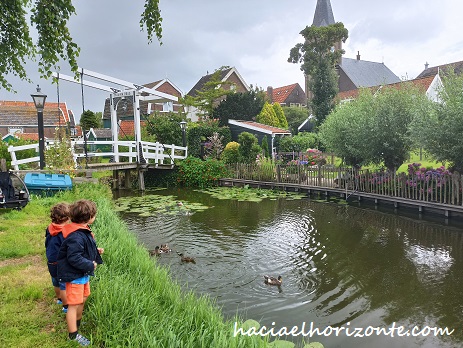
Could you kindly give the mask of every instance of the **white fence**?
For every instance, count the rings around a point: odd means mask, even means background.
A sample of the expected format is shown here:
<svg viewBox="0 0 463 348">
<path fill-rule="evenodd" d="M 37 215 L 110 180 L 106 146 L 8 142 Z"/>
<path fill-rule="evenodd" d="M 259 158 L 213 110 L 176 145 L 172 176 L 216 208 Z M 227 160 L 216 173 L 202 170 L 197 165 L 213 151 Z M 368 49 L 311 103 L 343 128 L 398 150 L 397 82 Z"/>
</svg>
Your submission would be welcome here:
<svg viewBox="0 0 463 348">
<path fill-rule="evenodd" d="M 133 141 L 87 141 L 87 149 L 95 148 L 100 145 L 109 145 L 113 150 L 109 152 L 97 151 L 87 151 L 87 158 L 95 157 L 110 156 L 114 158 L 115 162 L 118 162 L 125 158 L 131 163 L 137 161 L 138 149 L 143 157 L 144 161 L 148 164 L 158 165 L 167 164 L 173 165 L 175 159 L 185 159 L 187 156 L 187 147 L 162 144 L 158 142 L 154 143 L 141 141 L 137 150 L 137 144 Z M 21 151 L 35 149 L 38 155 L 39 149 L 39 143 L 27 145 L 17 146 L 10 145 L 8 149 L 12 159 L 11 164 L 15 170 L 19 170 L 19 165 L 29 163 L 40 162 L 40 156 L 31 157 L 18 160 L 16 154 Z M 77 167 L 77 158 L 85 158 L 86 155 L 84 151 L 85 142 L 83 140 L 71 141 L 71 150 Z M 48 148 L 54 144 L 55 140 L 47 140 L 44 147 Z M 77 151 L 78 148 L 82 151 Z"/>
</svg>

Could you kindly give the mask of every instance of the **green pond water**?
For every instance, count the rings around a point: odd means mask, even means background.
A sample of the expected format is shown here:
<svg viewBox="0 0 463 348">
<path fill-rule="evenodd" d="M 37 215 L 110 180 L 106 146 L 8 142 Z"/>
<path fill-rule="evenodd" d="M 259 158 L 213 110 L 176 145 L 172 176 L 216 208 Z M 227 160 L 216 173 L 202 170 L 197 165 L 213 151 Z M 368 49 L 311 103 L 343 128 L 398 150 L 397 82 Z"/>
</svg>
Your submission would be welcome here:
<svg viewBox="0 0 463 348">
<path fill-rule="evenodd" d="M 350 205 L 317 201 L 309 198 L 295 199 L 271 197 L 253 201 L 238 201 L 244 197 L 238 196 L 233 199 L 221 199 L 202 192 L 175 189 L 147 192 L 141 197 L 127 197 L 117 201 L 122 216 L 131 230 L 148 249 L 166 243 L 174 250 L 195 258 L 196 264 L 182 262 L 175 252 L 160 255 L 156 261 L 170 268 L 172 277 L 185 287 L 199 294 L 207 294 L 214 299 L 227 318 L 237 314 L 245 319 L 255 319 L 262 325 L 275 328 L 275 332 L 282 328 L 305 325 L 307 334 L 311 324 L 323 331 L 327 326 L 348 328 L 352 334 L 355 328 L 385 328 L 404 326 L 404 333 L 417 325 L 421 329 L 427 326 L 454 329 L 450 336 L 434 337 L 433 332 L 426 329 L 420 335 L 418 330 L 401 337 L 375 333 L 367 330 L 368 337 L 348 337 L 345 332 L 325 331 L 325 335 L 311 337 L 310 342 L 317 341 L 328 347 L 463 347 L 463 228 L 426 220 Z M 279 287 L 264 284 L 264 275 L 283 276 L 283 284 Z M 305 338 L 288 335 L 281 337 L 299 344 Z"/>
</svg>

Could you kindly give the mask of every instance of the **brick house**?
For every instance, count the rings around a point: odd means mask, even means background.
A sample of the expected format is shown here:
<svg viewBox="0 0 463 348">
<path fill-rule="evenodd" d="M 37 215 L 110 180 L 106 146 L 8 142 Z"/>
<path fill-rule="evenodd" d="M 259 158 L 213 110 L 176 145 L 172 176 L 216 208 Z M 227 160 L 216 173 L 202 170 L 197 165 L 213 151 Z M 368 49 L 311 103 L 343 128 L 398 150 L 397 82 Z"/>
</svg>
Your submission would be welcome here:
<svg viewBox="0 0 463 348">
<path fill-rule="evenodd" d="M 237 92 L 246 92 L 250 91 L 250 88 L 236 69 L 235 67 L 227 67 L 220 70 L 220 74 L 219 78 L 221 82 L 225 83 L 222 88 L 226 90 L 230 90 L 231 89 Z M 213 77 L 214 73 L 202 76 L 199 80 L 187 94 L 187 96 L 195 97 L 198 95 L 198 91 L 202 90 L 207 82 L 211 81 Z M 191 121 L 198 121 L 199 117 L 198 109 L 194 107 L 186 107 L 187 117 L 191 119 Z M 220 101 L 222 100 L 217 100 L 217 105 Z"/>
<path fill-rule="evenodd" d="M 3 137 L 9 134 L 17 134 L 20 133 L 25 135 L 18 138 L 31 139 L 35 139 L 36 134 L 38 139 L 38 123 L 37 110 L 33 102 L 17 101 L 0 101 L 0 134 Z M 59 103 L 51 102 L 46 102 L 43 113 L 44 127 L 44 136 L 50 139 L 54 138 L 55 132 L 57 127 L 67 127 L 72 137 L 78 136 L 78 131 L 75 125 L 74 115 L 67 107 L 66 103 Z"/>
<path fill-rule="evenodd" d="M 298 83 L 295 83 L 290 85 L 276 88 L 270 87 L 272 86 L 267 87 L 267 97 L 270 103 L 278 102 L 281 106 L 292 107 L 306 107 L 307 103 L 306 95 L 304 91 Z"/>
</svg>

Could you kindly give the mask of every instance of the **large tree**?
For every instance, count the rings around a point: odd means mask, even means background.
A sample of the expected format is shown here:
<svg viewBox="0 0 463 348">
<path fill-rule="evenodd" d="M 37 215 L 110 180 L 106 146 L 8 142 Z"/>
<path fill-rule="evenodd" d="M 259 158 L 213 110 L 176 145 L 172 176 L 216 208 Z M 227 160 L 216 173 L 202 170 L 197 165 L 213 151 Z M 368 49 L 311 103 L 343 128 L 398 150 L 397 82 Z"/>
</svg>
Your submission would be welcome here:
<svg viewBox="0 0 463 348">
<path fill-rule="evenodd" d="M 430 103 L 424 92 L 408 83 L 404 82 L 399 87 L 385 87 L 380 89 L 373 95 L 372 90 L 363 90 L 358 98 L 351 102 L 339 105 L 328 117 L 320 129 L 320 138 L 327 148 L 345 159 L 346 163 L 358 167 L 371 163 L 382 164 L 392 172 L 403 164 L 413 147 L 413 138 L 411 132 L 412 122 Z"/>
<path fill-rule="evenodd" d="M 258 88 L 251 88 L 251 90 L 247 92 L 242 92 L 230 94 L 213 110 L 213 118 L 219 120 L 219 126 L 228 126 L 228 119 L 234 119 L 250 121 L 254 121 L 262 109 L 265 101 L 265 92 Z"/>
<path fill-rule="evenodd" d="M 439 103 L 434 103 L 422 112 L 417 115 L 413 122 L 413 126 L 411 129 L 417 147 L 421 146 L 437 160 L 449 163 L 453 169 L 463 173 L 463 140 L 462 136 L 463 130 L 463 77 L 451 73 L 443 76 L 443 85 L 438 94 L 440 101 Z"/>
<path fill-rule="evenodd" d="M 77 44 L 73 41 L 68 26 L 69 18 L 76 13 L 71 0 L 36 0 L 33 5 L 31 0 L 1 0 L 0 5 L 0 86 L 10 91 L 14 89 L 6 78 L 8 74 L 16 75 L 24 80 L 28 80 L 25 68 L 27 59 L 35 60 L 38 56 L 39 72 L 43 78 L 50 78 L 53 70 L 59 70 L 59 63 L 60 59 L 68 62 L 73 72 L 77 75 L 78 69 L 77 60 L 80 50 Z M 151 44 L 154 34 L 159 41 L 162 37 L 161 18 L 159 7 L 159 0 L 145 0 L 144 10 L 139 23 L 141 29 L 146 29 L 148 41 Z M 37 29 L 38 38 L 35 45 L 33 41 L 27 19 L 30 12 L 30 25 Z"/>
<path fill-rule="evenodd" d="M 344 52 L 344 50 L 337 48 L 337 43 L 344 41 L 348 38 L 348 31 L 341 22 L 330 25 L 321 27 L 313 26 L 308 26 L 299 33 L 304 37 L 304 43 L 299 43 L 291 49 L 288 62 L 301 64 L 301 69 L 305 75 L 309 76 L 309 87 L 313 94 L 310 105 L 317 120 L 317 125 L 321 124 L 334 107 L 334 99 L 338 91 L 337 80 L 337 74 L 335 70 L 335 65 L 339 60 Z"/>
</svg>

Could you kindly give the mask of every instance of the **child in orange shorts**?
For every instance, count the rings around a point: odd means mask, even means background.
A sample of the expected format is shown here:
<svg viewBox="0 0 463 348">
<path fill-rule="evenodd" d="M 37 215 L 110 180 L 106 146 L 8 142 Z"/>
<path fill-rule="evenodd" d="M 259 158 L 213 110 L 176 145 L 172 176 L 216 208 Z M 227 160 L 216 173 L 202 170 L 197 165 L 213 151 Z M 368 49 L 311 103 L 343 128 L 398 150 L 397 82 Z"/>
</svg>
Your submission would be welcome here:
<svg viewBox="0 0 463 348">
<path fill-rule="evenodd" d="M 104 249 L 98 248 L 89 225 L 95 221 L 97 210 L 94 202 L 87 200 L 80 200 L 70 205 L 69 212 L 71 223 L 63 227 L 63 232 L 64 240 L 61 246 L 58 258 L 58 276 L 59 280 L 66 283 L 66 294 L 68 305 L 68 311 L 66 317 L 69 335 L 69 339 L 77 341 L 82 346 L 86 346 L 90 345 L 90 341 L 85 337 L 77 333 L 79 329 L 85 302 L 90 293 L 90 287 L 89 280 L 98 264 L 102 264 L 102 259 L 100 255 L 104 252 Z"/>
</svg>

